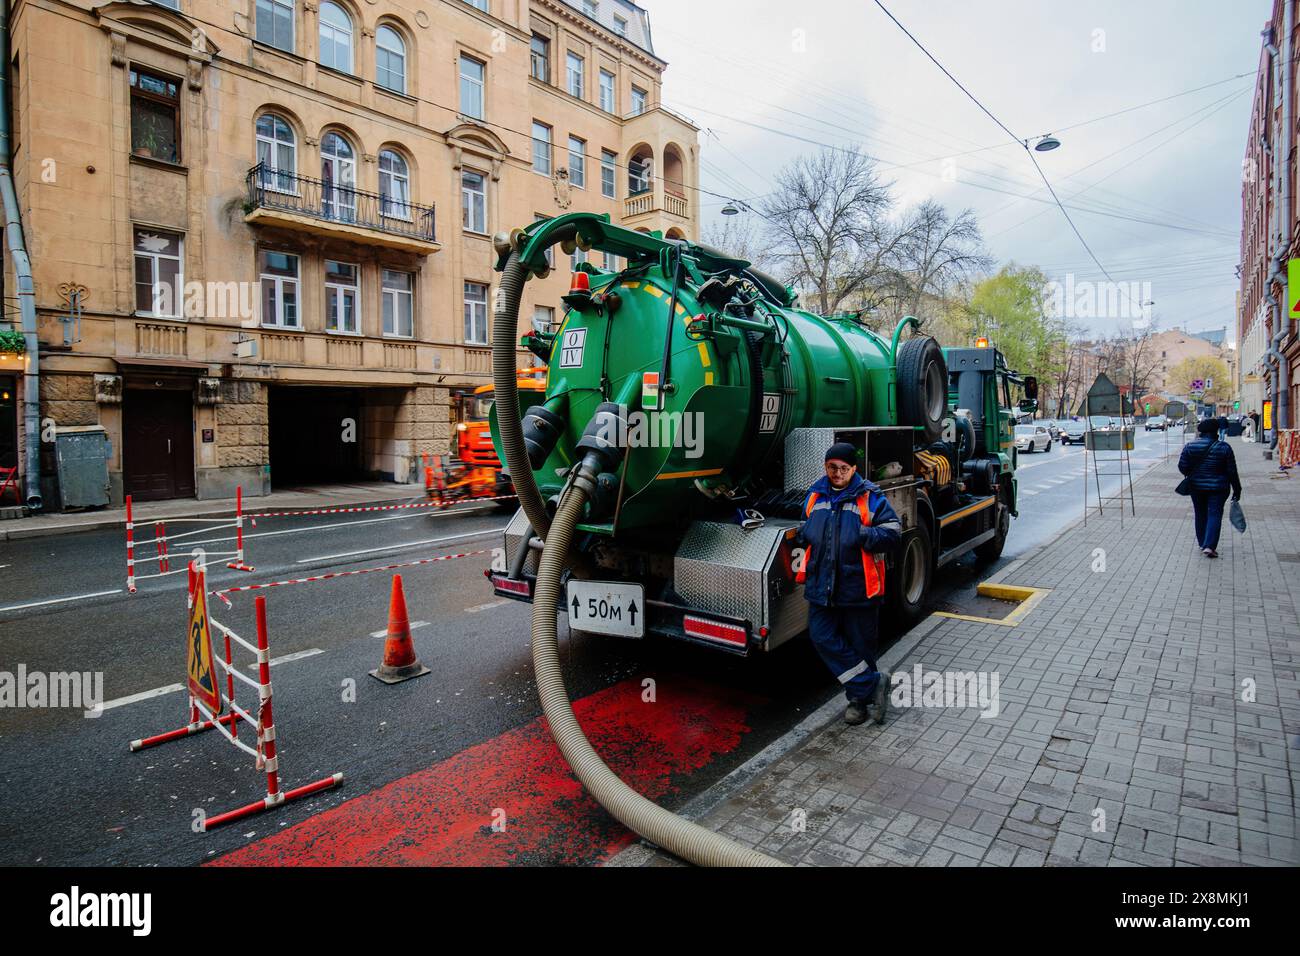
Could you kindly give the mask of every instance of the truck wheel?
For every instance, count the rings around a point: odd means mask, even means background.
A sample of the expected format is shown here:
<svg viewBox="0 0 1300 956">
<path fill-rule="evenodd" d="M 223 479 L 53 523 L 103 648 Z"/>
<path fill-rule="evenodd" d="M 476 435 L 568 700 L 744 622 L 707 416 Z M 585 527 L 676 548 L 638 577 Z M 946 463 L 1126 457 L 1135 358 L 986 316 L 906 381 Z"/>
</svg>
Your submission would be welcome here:
<svg viewBox="0 0 1300 956">
<path fill-rule="evenodd" d="M 948 409 L 948 372 L 941 348 L 933 337 L 908 339 L 898 350 L 897 364 L 898 417 L 900 424 L 923 428 L 926 442 L 938 441 L 942 437 L 943 425 Z"/>
<path fill-rule="evenodd" d="M 975 549 L 975 554 L 981 561 L 990 562 L 997 560 L 1002 552 L 1009 532 L 1010 522 L 1010 510 L 1004 494 L 1000 493 L 997 507 L 999 512 L 997 520 L 997 531 L 994 537 Z"/>
<path fill-rule="evenodd" d="M 918 525 L 902 535 L 892 576 L 888 589 L 889 605 L 892 616 L 902 624 L 909 625 L 922 615 L 928 595 L 933 563 L 930 536 L 924 525 Z"/>
</svg>

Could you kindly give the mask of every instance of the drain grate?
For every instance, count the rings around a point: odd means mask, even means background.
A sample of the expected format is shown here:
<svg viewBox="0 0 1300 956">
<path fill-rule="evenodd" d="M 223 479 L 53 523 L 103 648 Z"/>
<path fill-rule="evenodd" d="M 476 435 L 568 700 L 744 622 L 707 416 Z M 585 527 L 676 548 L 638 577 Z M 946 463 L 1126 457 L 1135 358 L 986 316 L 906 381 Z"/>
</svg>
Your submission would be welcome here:
<svg viewBox="0 0 1300 956">
<path fill-rule="evenodd" d="M 1280 562 L 1293 563 L 1300 563 L 1300 553 L 1278 553 L 1277 557 Z"/>
</svg>

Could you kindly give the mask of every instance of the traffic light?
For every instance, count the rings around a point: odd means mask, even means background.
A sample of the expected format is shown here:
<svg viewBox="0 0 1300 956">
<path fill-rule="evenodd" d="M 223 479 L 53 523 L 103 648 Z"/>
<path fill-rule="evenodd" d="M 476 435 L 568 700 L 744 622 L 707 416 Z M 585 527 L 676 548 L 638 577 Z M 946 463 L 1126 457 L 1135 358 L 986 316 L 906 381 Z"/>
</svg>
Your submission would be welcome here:
<svg viewBox="0 0 1300 956">
<path fill-rule="evenodd" d="M 1234 401 L 1234 406 L 1233 404 L 1234 411 L 1239 411 L 1240 407 L 1240 401 Z"/>
</svg>

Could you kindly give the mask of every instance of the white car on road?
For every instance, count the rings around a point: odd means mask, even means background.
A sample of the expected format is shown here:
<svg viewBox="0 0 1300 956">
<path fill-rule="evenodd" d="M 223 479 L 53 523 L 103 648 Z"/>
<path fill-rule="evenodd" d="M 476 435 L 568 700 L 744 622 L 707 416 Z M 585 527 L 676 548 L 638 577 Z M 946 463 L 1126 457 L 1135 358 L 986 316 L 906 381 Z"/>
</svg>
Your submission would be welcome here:
<svg viewBox="0 0 1300 956">
<path fill-rule="evenodd" d="M 1023 424 L 1015 426 L 1015 443 L 1018 451 L 1029 453 L 1041 450 L 1050 452 L 1052 445 L 1052 436 L 1044 424 Z"/>
</svg>

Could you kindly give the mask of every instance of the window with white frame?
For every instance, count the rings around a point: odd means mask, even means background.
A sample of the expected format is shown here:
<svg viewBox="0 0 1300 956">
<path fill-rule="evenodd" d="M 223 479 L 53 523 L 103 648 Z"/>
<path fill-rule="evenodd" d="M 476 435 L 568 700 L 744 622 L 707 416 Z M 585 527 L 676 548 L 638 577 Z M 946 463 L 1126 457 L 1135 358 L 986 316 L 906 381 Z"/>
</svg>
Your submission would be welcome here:
<svg viewBox="0 0 1300 956">
<path fill-rule="evenodd" d="M 648 95 L 646 91 L 634 86 L 631 88 L 631 114 L 635 116 L 644 113 L 647 107 Z"/>
<path fill-rule="evenodd" d="M 550 83 L 550 42 L 547 37 L 537 34 L 532 34 L 530 45 L 530 65 L 532 77 L 546 83 Z"/>
<path fill-rule="evenodd" d="M 608 272 L 616 272 L 622 269 L 622 260 L 618 255 L 606 252 L 604 254 L 604 269 Z"/>
<path fill-rule="evenodd" d="M 601 185 L 602 195 L 607 198 L 616 198 L 616 179 L 617 153 L 602 149 L 601 158 Z"/>
<path fill-rule="evenodd" d="M 183 318 L 183 238 L 177 234 L 145 228 L 135 228 L 134 235 L 135 310 L 137 314 L 163 318 Z"/>
<path fill-rule="evenodd" d="M 554 308 L 545 306 L 534 306 L 532 322 L 534 330 L 540 333 L 547 333 L 551 331 L 554 323 Z"/>
<path fill-rule="evenodd" d="M 532 128 L 533 164 L 534 171 L 545 176 L 550 176 L 552 172 L 552 128 L 547 125 L 534 120 Z"/>
<path fill-rule="evenodd" d="M 414 274 L 407 272 L 383 269 L 381 281 L 382 289 L 383 334 L 387 336 L 402 337 L 413 337 L 413 304 Z"/>
<path fill-rule="evenodd" d="M 599 74 L 599 105 L 602 110 L 611 113 L 616 113 L 615 84 L 615 76 L 612 72 L 602 69 Z"/>
<path fill-rule="evenodd" d="M 153 2 L 171 9 L 179 11 L 180 7 L 179 0 L 153 0 Z"/>
<path fill-rule="evenodd" d="M 256 41 L 287 52 L 294 52 L 295 28 L 295 15 L 294 4 L 288 0 L 256 0 Z"/>
<path fill-rule="evenodd" d="M 578 188 L 585 188 L 585 156 L 586 142 L 580 138 L 570 135 L 568 140 L 569 160 L 569 176 L 571 185 Z"/>
<path fill-rule="evenodd" d="M 484 98 L 485 64 L 467 55 L 461 55 L 459 72 L 460 80 L 460 113 L 481 120 L 484 116 Z"/>
<path fill-rule="evenodd" d="M 487 316 L 488 286 L 483 283 L 464 281 L 464 341 L 469 344 L 488 345 L 488 325 Z"/>
<path fill-rule="evenodd" d="M 567 87 L 569 94 L 581 99 L 584 95 L 584 75 L 585 63 L 583 57 L 572 52 L 567 52 L 566 57 Z"/>
<path fill-rule="evenodd" d="M 486 210 L 486 185 L 487 177 L 482 173 L 466 169 L 462 173 L 462 198 L 463 228 L 468 231 L 478 233 L 487 233 Z"/>
<path fill-rule="evenodd" d="M 299 311 L 299 273 L 300 261 L 298 255 L 262 249 L 259 253 L 259 267 L 261 291 L 261 320 L 263 326 L 297 329 L 301 327 Z"/>
<path fill-rule="evenodd" d="M 376 31 L 376 84 L 391 91 L 404 94 L 406 90 L 406 48 L 404 40 L 397 30 L 387 24 L 381 24 Z"/>
<path fill-rule="evenodd" d="M 612 31 L 619 36 L 626 38 L 628 22 L 626 18 L 618 14 L 614 14 L 613 19 L 614 26 Z"/>
<path fill-rule="evenodd" d="M 571 271 L 577 271 L 578 265 L 589 262 L 589 255 L 587 251 L 575 246 L 574 252 L 570 256 Z"/>
<path fill-rule="evenodd" d="M 545 258 L 549 269 L 554 267 L 554 263 L 553 246 L 548 246 L 545 251 Z M 540 214 L 535 214 L 535 222 L 544 222 L 552 217 Z"/>
<path fill-rule="evenodd" d="M 356 171 L 355 152 L 351 144 L 341 134 L 331 131 L 322 137 L 320 149 L 321 159 L 322 203 L 323 211 L 328 218 L 350 222 L 356 219 Z"/>
<path fill-rule="evenodd" d="M 325 271 L 325 295 L 326 317 L 325 327 L 327 331 L 349 334 L 360 334 L 359 267 L 355 264 L 326 259 L 324 263 Z"/>
<path fill-rule="evenodd" d="M 339 5 L 328 1 L 320 4 L 319 17 L 319 61 L 323 66 L 347 73 L 353 73 L 353 31 L 351 19 Z"/>
<path fill-rule="evenodd" d="M 412 212 L 410 202 L 410 177 L 408 164 L 402 156 L 393 150 L 382 150 L 378 158 L 382 216 L 407 220 L 412 220 Z"/>
<path fill-rule="evenodd" d="M 257 163 L 261 169 L 260 180 L 262 187 L 288 193 L 296 193 L 296 137 L 290 125 L 276 114 L 265 113 L 258 118 L 256 126 Z"/>
<path fill-rule="evenodd" d="M 488 0 L 463 0 L 469 5 L 482 12 L 487 13 L 489 12 L 489 5 Z"/>
</svg>

